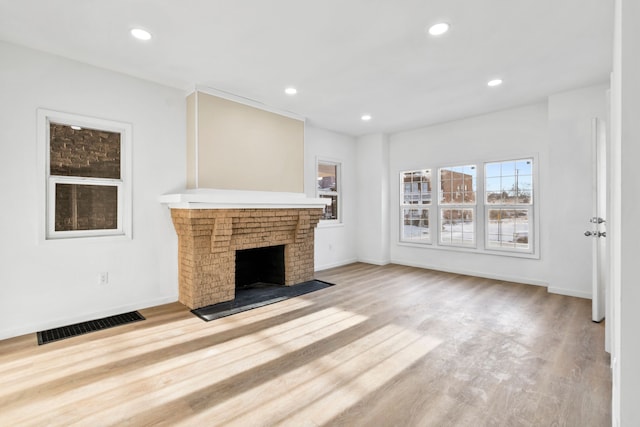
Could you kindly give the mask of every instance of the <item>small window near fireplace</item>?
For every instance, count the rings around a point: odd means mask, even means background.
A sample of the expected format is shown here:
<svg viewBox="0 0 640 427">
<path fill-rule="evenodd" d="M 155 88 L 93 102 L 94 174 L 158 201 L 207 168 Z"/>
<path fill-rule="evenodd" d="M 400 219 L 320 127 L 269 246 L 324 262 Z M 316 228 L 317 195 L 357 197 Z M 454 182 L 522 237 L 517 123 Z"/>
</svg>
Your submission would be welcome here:
<svg viewBox="0 0 640 427">
<path fill-rule="evenodd" d="M 235 276 L 236 289 L 268 285 L 285 285 L 284 244 L 278 246 L 274 246 L 250 249 L 236 251 Z"/>
<path fill-rule="evenodd" d="M 44 236 L 46 240 L 54 239 L 120 236 L 130 238 L 131 234 L 131 154 L 131 125 L 123 123 L 40 109 L 38 113 L 39 119 L 39 153 L 44 176 L 44 194 L 46 210 L 44 217 Z"/>
<path fill-rule="evenodd" d="M 317 196 L 320 198 L 330 199 L 330 203 L 325 208 L 321 220 L 325 223 L 338 223 L 341 221 L 340 214 L 340 207 L 341 203 L 340 196 L 341 187 L 340 180 L 341 167 L 340 163 L 318 159 L 317 162 Z"/>
</svg>

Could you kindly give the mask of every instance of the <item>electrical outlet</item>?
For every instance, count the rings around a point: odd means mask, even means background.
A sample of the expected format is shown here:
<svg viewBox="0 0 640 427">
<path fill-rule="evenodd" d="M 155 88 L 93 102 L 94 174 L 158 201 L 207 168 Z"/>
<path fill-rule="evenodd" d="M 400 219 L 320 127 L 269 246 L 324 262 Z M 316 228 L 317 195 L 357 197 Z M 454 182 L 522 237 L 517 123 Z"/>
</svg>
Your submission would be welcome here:
<svg viewBox="0 0 640 427">
<path fill-rule="evenodd" d="M 99 283 L 100 285 L 104 285 L 108 284 L 109 279 L 108 276 L 108 272 L 101 272 L 99 275 Z"/>
</svg>

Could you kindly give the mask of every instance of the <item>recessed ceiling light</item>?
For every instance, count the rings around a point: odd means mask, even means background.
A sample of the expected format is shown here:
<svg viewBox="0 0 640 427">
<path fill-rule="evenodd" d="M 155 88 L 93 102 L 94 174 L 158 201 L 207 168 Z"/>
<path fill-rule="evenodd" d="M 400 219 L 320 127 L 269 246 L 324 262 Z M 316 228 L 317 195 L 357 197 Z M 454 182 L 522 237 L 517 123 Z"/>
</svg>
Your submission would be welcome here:
<svg viewBox="0 0 640 427">
<path fill-rule="evenodd" d="M 78 131 L 83 129 L 79 126 L 73 125 L 71 127 L 70 125 L 71 129 Z"/>
<path fill-rule="evenodd" d="M 366 121 L 370 121 L 372 118 L 372 116 L 368 114 L 366 114 L 361 116 L 361 120 Z"/>
<path fill-rule="evenodd" d="M 285 89 L 285 93 L 289 95 L 293 95 L 297 94 L 297 89 L 293 87 L 288 87 Z"/>
<path fill-rule="evenodd" d="M 137 39 L 145 41 L 150 40 L 152 37 L 151 33 L 143 29 L 139 28 L 134 28 L 130 30 L 131 35 Z"/>
<path fill-rule="evenodd" d="M 500 85 L 504 82 L 500 79 L 495 79 L 491 80 L 486 84 L 490 87 L 495 87 Z"/>
<path fill-rule="evenodd" d="M 450 26 L 448 23 L 443 22 L 431 26 L 428 30 L 429 34 L 433 35 L 434 36 L 439 36 L 445 33 L 449 30 Z"/>
</svg>

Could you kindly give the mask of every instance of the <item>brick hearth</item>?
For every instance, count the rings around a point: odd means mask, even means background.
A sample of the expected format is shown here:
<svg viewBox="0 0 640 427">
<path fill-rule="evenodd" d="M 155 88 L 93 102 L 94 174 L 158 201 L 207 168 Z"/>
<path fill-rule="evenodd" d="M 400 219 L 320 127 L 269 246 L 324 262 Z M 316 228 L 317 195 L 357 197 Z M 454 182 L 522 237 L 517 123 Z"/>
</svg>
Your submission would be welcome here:
<svg viewBox="0 0 640 427">
<path fill-rule="evenodd" d="M 285 285 L 289 286 L 312 279 L 314 274 L 314 231 L 322 214 L 322 208 L 242 209 L 189 209 L 171 208 L 173 222 L 179 239 L 179 301 L 190 308 L 194 309 L 217 303 L 235 299 L 235 264 L 236 250 L 281 245 L 285 245 Z"/>
</svg>

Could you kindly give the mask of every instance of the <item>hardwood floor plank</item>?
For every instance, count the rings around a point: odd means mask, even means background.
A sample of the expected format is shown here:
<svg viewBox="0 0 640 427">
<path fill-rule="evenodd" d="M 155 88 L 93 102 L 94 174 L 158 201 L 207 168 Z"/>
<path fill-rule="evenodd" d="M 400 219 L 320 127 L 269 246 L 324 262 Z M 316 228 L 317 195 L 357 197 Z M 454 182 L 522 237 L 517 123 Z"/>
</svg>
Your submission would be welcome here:
<svg viewBox="0 0 640 427">
<path fill-rule="evenodd" d="M 610 426 L 611 381 L 608 356 L 604 351 L 604 325 L 591 322 L 589 300 L 546 293 L 545 288 L 395 265 L 377 266 L 358 263 L 317 273 L 317 277 L 338 286 L 207 323 L 199 320 L 178 302 L 140 311 L 148 320 L 37 347 L 34 334 L 0 341 L 0 425 L 104 425 L 345 426 L 528 426 L 549 425 Z"/>
</svg>

